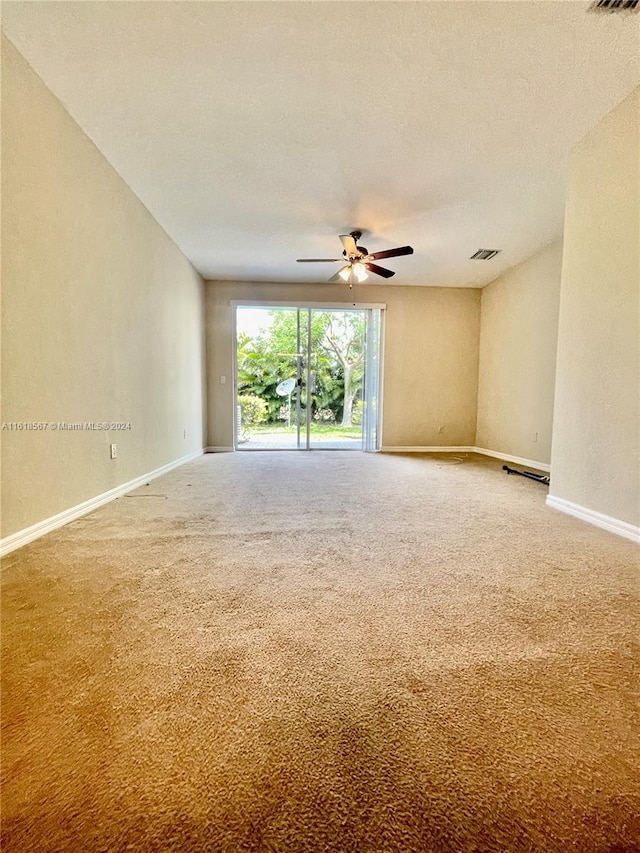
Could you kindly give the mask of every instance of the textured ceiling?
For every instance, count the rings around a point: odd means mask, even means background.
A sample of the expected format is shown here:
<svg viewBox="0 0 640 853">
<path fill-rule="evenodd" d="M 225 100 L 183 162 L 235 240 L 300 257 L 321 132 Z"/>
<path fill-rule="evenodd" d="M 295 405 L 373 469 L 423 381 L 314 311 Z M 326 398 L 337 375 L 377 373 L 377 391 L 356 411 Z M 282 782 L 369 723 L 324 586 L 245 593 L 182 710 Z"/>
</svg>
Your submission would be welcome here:
<svg viewBox="0 0 640 853">
<path fill-rule="evenodd" d="M 386 262 L 397 271 L 393 284 L 481 286 L 561 233 L 567 156 L 572 146 L 637 84 L 639 78 L 638 17 L 586 14 L 588 2 L 458 2 L 4 2 L 2 12 L 4 31 L 205 278 L 322 281 L 336 270 L 330 265 L 296 265 L 296 257 L 333 257 L 341 250 L 337 235 L 357 227 L 366 232 L 361 242 L 372 251 L 410 242 L 416 254 Z M 468 257 L 480 247 L 504 250 L 492 261 L 470 261 Z"/>
</svg>

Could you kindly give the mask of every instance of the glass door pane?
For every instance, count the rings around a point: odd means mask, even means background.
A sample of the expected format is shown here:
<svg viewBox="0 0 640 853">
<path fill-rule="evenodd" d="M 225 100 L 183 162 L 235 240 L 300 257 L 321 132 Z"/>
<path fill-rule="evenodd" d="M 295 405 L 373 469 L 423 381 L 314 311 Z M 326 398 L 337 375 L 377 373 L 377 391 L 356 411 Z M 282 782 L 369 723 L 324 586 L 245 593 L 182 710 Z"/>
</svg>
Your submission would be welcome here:
<svg viewBox="0 0 640 853">
<path fill-rule="evenodd" d="M 307 341 L 304 323 L 307 312 L 303 309 L 236 306 L 236 449 L 295 449 L 306 448 L 306 433 L 302 423 L 306 402 L 304 398 L 304 366 L 306 362 Z"/>
<path fill-rule="evenodd" d="M 363 392 L 364 384 L 366 311 L 354 309 L 337 309 L 331 310 L 311 309 L 309 328 L 310 351 L 309 358 L 310 413 L 309 434 L 309 446 L 313 449 L 363 449 Z"/>
</svg>

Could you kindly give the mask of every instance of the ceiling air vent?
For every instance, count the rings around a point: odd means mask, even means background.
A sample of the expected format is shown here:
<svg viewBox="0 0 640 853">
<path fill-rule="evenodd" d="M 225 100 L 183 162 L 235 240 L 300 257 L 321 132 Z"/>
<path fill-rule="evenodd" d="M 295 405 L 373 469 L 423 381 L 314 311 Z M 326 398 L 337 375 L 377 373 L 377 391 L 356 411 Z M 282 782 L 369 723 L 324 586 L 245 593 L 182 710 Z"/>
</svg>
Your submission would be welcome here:
<svg viewBox="0 0 640 853">
<path fill-rule="evenodd" d="M 639 0 L 593 0 L 588 9 L 589 12 L 594 12 L 601 13 L 605 12 L 614 13 L 628 13 L 640 11 Z"/>
<path fill-rule="evenodd" d="M 494 250 L 480 249 L 469 258 L 471 259 L 488 260 L 496 256 L 501 250 Z"/>
</svg>

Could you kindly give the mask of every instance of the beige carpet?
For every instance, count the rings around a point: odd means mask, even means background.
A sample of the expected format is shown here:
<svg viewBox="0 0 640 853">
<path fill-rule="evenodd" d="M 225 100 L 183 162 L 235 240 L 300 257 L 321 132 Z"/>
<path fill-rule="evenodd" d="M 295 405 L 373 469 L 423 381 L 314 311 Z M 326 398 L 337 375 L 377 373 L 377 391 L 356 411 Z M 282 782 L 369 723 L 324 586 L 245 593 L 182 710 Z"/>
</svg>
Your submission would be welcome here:
<svg viewBox="0 0 640 853">
<path fill-rule="evenodd" d="M 629 853 L 640 850 L 640 790 L 637 719 L 638 548 L 631 543 L 544 507 L 545 487 L 504 473 L 499 462 L 474 456 L 457 465 L 432 457 L 280 452 L 205 456 L 6 558 L 3 576 L 3 853 L 82 851 L 342 853 L 498 853 Z"/>
</svg>

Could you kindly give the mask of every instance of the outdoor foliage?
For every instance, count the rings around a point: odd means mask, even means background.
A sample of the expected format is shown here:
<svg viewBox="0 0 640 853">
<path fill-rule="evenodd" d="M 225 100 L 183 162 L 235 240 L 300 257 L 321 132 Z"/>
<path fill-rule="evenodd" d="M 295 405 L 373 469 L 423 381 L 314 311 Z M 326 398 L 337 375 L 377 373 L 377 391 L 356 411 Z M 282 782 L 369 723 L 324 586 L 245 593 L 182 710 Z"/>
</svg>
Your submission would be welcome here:
<svg viewBox="0 0 640 853">
<path fill-rule="evenodd" d="M 312 376 L 311 405 L 312 416 L 316 421 L 341 423 L 344 427 L 352 426 L 355 401 L 361 396 L 364 354 L 364 321 L 360 313 L 314 311 L 311 315 L 310 333 L 312 358 L 310 368 Z M 270 327 L 253 338 L 247 335 L 239 335 L 237 356 L 239 393 L 261 398 L 266 405 L 266 420 L 273 422 L 282 421 L 283 406 L 285 412 L 288 400 L 278 395 L 275 388 L 285 379 L 296 378 L 298 361 L 305 376 L 307 365 L 303 355 L 306 351 L 306 323 L 301 324 L 301 340 L 298 339 L 297 314 L 296 310 L 272 310 Z M 295 409 L 297 388 L 291 394 L 291 407 Z M 305 389 L 301 389 L 301 406 L 306 407 Z"/>
<path fill-rule="evenodd" d="M 361 426 L 364 412 L 364 400 L 358 399 L 355 404 L 352 415 L 352 424 L 355 425 Z"/>
<path fill-rule="evenodd" d="M 241 412 L 241 423 L 242 435 L 245 439 L 253 427 L 264 422 L 267 418 L 268 407 L 265 401 L 257 396 L 249 394 L 250 395 L 239 395 L 238 402 Z"/>
</svg>

